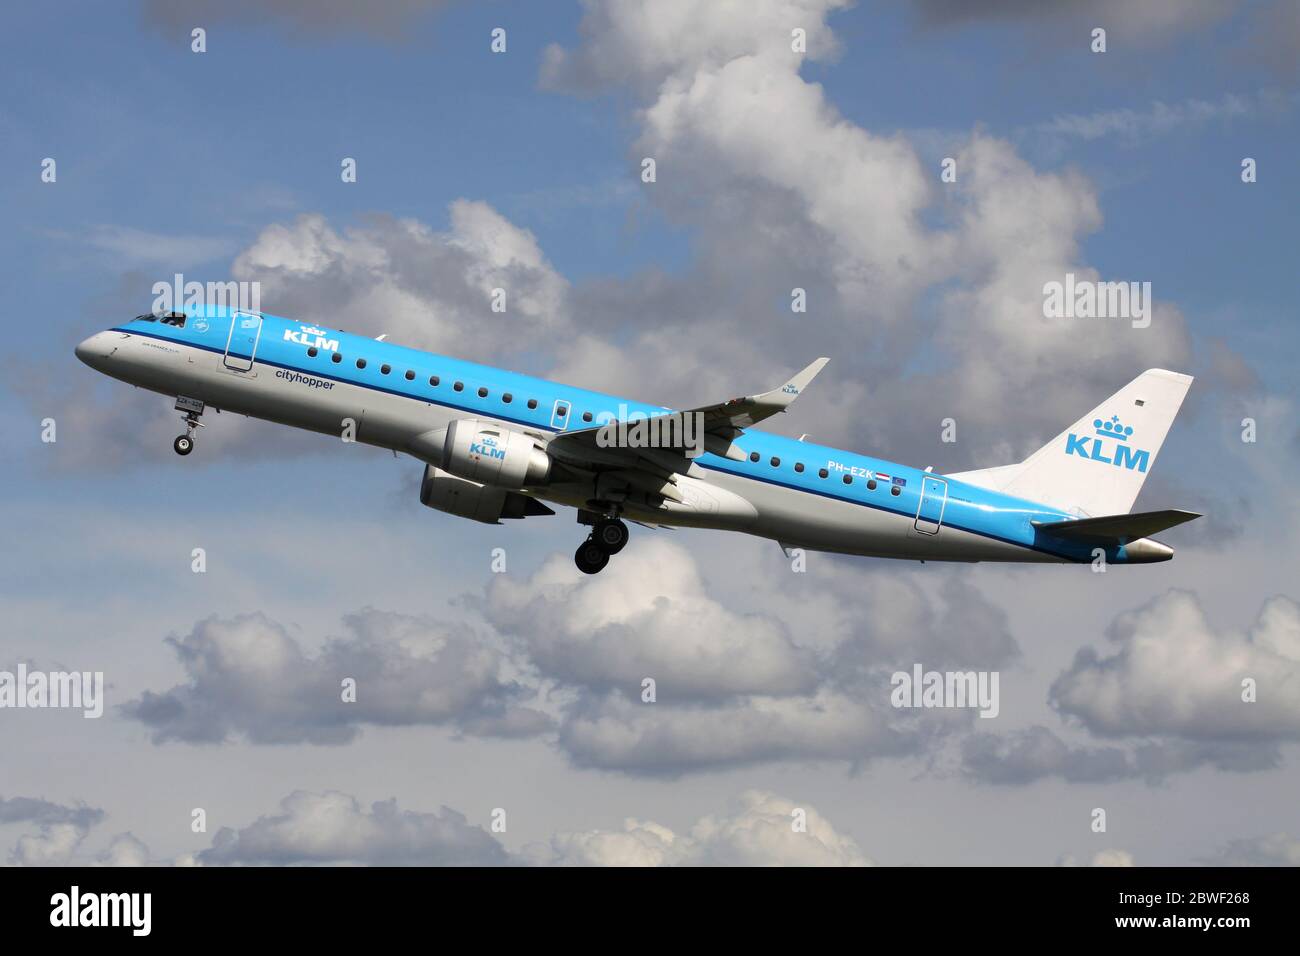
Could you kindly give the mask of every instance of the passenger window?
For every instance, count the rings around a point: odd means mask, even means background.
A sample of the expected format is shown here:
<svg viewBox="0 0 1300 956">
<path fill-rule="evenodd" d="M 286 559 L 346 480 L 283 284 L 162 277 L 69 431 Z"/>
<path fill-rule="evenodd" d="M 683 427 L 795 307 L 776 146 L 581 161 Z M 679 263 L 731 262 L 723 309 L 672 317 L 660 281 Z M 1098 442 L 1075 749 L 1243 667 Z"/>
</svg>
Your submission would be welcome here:
<svg viewBox="0 0 1300 956">
<path fill-rule="evenodd" d="M 772 467 L 779 467 L 780 463 L 780 458 L 775 456 L 770 459 L 770 463 Z"/>
<path fill-rule="evenodd" d="M 337 364 L 341 362 L 343 357 L 340 353 L 336 352 L 331 355 L 331 361 Z"/>
<path fill-rule="evenodd" d="M 464 386 L 462 382 L 456 381 L 453 386 L 454 391 L 458 392 L 463 391 Z"/>
<path fill-rule="evenodd" d="M 895 485 L 891 487 L 891 495 L 898 496 L 902 493 L 900 487 Z"/>
<path fill-rule="evenodd" d="M 826 468 L 821 468 L 818 473 L 819 477 L 823 479 L 828 478 L 828 472 Z"/>
<path fill-rule="evenodd" d="M 804 472 L 804 466 L 802 462 L 797 462 L 794 467 L 795 472 L 800 473 Z"/>
<path fill-rule="evenodd" d="M 382 375 L 388 375 L 391 371 L 391 366 L 387 364 L 382 365 L 380 370 Z"/>
<path fill-rule="evenodd" d="M 315 357 L 318 353 L 318 349 L 315 347 L 309 347 L 306 354 L 310 357 Z"/>
<path fill-rule="evenodd" d="M 760 454 L 757 452 L 752 452 L 749 457 L 751 462 L 758 462 L 760 459 Z"/>
<path fill-rule="evenodd" d="M 558 406 L 555 413 L 559 417 L 565 417 L 567 413 L 567 408 L 563 406 Z"/>
<path fill-rule="evenodd" d="M 414 380 L 415 376 L 415 372 L 411 370 L 407 370 L 405 374 L 405 378 L 409 381 Z"/>
<path fill-rule="evenodd" d="M 867 485 L 868 490 L 876 491 L 877 485 L 877 481 L 873 478 L 868 480 Z"/>
<path fill-rule="evenodd" d="M 486 398 L 488 395 L 488 389 L 484 387 L 480 387 L 477 393 L 480 398 Z"/>
<path fill-rule="evenodd" d="M 437 387 L 439 385 L 440 379 L 438 375 L 432 375 L 429 379 L 429 385 L 433 387 Z"/>
<path fill-rule="evenodd" d="M 511 393 L 503 393 L 502 398 L 503 403 L 509 404 L 513 401 Z"/>
<path fill-rule="evenodd" d="M 591 412 L 583 412 L 582 418 L 584 422 L 591 422 L 593 417 Z"/>
<path fill-rule="evenodd" d="M 363 369 L 367 366 L 367 361 L 363 358 L 358 358 L 355 364 L 358 369 Z"/>
<path fill-rule="evenodd" d="M 526 406 L 530 409 L 536 409 L 537 405 L 537 399 L 529 399 Z"/>
<path fill-rule="evenodd" d="M 847 485 L 851 484 L 853 479 L 851 474 L 845 474 L 843 477 L 843 482 Z"/>
</svg>

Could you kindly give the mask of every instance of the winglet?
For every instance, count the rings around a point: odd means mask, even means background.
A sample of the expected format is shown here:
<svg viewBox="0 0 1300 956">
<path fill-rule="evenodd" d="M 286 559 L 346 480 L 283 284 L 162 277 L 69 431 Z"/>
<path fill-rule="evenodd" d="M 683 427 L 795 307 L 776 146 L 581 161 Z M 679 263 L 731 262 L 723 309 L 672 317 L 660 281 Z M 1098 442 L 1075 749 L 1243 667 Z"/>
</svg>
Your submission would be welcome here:
<svg viewBox="0 0 1300 956">
<path fill-rule="evenodd" d="M 791 378 L 788 382 L 779 388 L 754 396 L 750 399 L 758 405 L 784 410 L 797 398 L 829 361 L 829 357 L 822 357 L 817 359 Z"/>
</svg>

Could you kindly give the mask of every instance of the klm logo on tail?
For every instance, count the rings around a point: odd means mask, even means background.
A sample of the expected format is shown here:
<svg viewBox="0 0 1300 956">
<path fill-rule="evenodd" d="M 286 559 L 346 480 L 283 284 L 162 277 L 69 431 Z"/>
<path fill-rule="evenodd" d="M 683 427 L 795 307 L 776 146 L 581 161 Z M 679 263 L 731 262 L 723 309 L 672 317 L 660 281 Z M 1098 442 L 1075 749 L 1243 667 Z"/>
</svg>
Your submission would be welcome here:
<svg viewBox="0 0 1300 956">
<path fill-rule="evenodd" d="M 1149 465 L 1150 451 L 1135 448 L 1128 443 L 1133 433 L 1133 427 L 1122 425 L 1118 417 L 1113 415 L 1108 422 L 1097 418 L 1093 423 L 1096 436 L 1078 436 L 1071 432 L 1067 437 L 1065 455 L 1076 455 L 1096 461 L 1145 473 Z"/>
</svg>

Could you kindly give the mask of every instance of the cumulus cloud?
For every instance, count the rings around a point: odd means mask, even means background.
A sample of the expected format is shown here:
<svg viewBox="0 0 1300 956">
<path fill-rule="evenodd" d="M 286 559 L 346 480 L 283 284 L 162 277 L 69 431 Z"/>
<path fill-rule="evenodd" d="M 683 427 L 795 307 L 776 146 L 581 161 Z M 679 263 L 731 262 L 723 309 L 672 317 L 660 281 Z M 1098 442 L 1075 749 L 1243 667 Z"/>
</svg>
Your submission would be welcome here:
<svg viewBox="0 0 1300 956">
<path fill-rule="evenodd" d="M 481 635 L 424 619 L 366 609 L 343 619 L 348 636 L 330 640 L 314 655 L 281 626 L 260 613 L 223 619 L 214 616 L 198 623 L 187 636 L 167 639 L 187 673 L 188 681 L 161 693 L 149 691 L 125 706 L 126 713 L 151 728 L 155 742 L 219 743 L 240 736 L 256 743 L 340 744 L 353 740 L 363 726 L 445 725 L 466 733 L 524 735 L 547 729 L 551 720 L 540 712 L 517 706 L 528 690 L 506 676 L 507 659 Z M 355 702 L 344 702 L 342 681 L 356 681 Z"/>
<path fill-rule="evenodd" d="M 11 864 L 17 866 L 59 866 L 68 864 L 86 837 L 87 828 L 71 823 L 42 824 L 38 833 L 24 835 L 19 838 L 9 858 Z"/>
<path fill-rule="evenodd" d="M 784 695 L 811 691 L 818 683 L 815 655 L 795 643 L 783 622 L 769 615 L 734 612 L 709 593 L 688 550 L 659 537 L 643 540 L 595 579 L 581 579 L 567 558 L 555 555 L 527 580 L 500 575 L 489 587 L 482 607 L 489 621 L 500 630 L 516 635 L 526 653 L 543 674 L 565 683 L 600 690 L 618 688 L 639 693 L 643 678 L 653 678 L 661 699 L 715 698 L 747 693 Z"/>
<path fill-rule="evenodd" d="M 852 837 L 840 833 L 814 809 L 768 792 L 752 790 L 735 797 L 724 812 L 703 817 L 684 835 L 659 824 L 628 818 L 619 830 L 568 831 L 555 834 L 547 846 L 528 848 L 533 862 L 548 865 L 615 866 L 863 866 L 872 864 Z"/>
<path fill-rule="evenodd" d="M 142 867 L 151 865 L 150 852 L 145 843 L 131 833 L 120 833 L 112 839 L 109 844 L 95 859 L 96 865 L 107 867 Z"/>
<path fill-rule="evenodd" d="M 203 865 L 507 865 L 523 863 L 540 866 L 860 866 L 872 864 L 854 839 L 838 830 L 815 809 L 766 791 L 749 790 L 732 799 L 722 812 L 704 816 L 682 835 L 654 822 L 627 819 L 619 829 L 556 832 L 547 842 L 529 845 L 517 856 L 508 852 L 494 836 L 445 805 L 436 814 L 400 809 L 395 799 L 364 805 L 354 797 L 340 792 L 295 791 L 281 801 L 278 810 L 240 828 L 225 827 L 215 835 L 212 847 L 196 854 L 193 862 Z"/>
<path fill-rule="evenodd" d="M 440 232 L 419 221 L 378 215 L 339 231 L 319 214 L 302 215 L 290 224 L 271 224 L 235 260 L 232 271 L 236 279 L 262 283 L 262 301 L 266 310 L 369 335 L 384 333 L 403 344 L 489 361 L 498 361 L 561 335 L 567 328 L 567 283 L 546 260 L 534 235 L 510 222 L 486 203 L 460 199 L 449 205 L 449 229 Z M 493 290 L 504 289 L 506 312 L 493 312 Z"/>
<path fill-rule="evenodd" d="M 1025 454 L 1146 366 L 1185 367 L 1191 354 L 1183 317 L 1169 303 L 1157 303 L 1151 328 L 1137 331 L 1114 319 L 1100 335 L 1097 321 L 1046 319 L 1042 287 L 1072 272 L 1080 279 L 1103 278 L 1080 259 L 1080 240 L 1102 224 L 1096 191 L 1079 173 L 1035 170 L 1007 141 L 976 131 L 956 150 L 957 182 L 943 185 L 904 135 L 875 133 L 843 118 L 819 86 L 799 75 L 805 57 L 790 51 L 789 30 L 800 25 L 809 30 L 809 56 L 822 56 L 836 46 L 826 20 L 842 3 L 798 1 L 710 5 L 707 17 L 686 1 L 655 5 L 653 31 L 635 5 L 590 0 L 577 49 L 549 51 L 541 79 L 552 87 L 588 90 L 630 89 L 642 102 L 631 158 L 654 157 L 658 180 L 642 188 L 646 199 L 696 235 L 697 260 L 682 277 L 649 274 L 621 283 L 583 284 L 571 298 L 578 320 L 626 343 L 619 349 L 576 350 L 560 365 L 561 377 L 632 389 L 681 391 L 727 367 L 772 368 L 772 355 L 804 354 L 817 341 L 835 342 L 837 360 L 799 409 L 819 421 L 825 438 L 884 446 L 899 454 L 989 455 L 989 460 L 940 461 L 941 467 L 995 463 Z M 965 427 L 988 430 L 992 440 L 945 446 L 920 438 L 912 420 L 920 396 L 949 402 Z M 789 315 L 789 294 L 794 287 L 806 289 L 810 304 L 807 315 Z M 897 375 L 909 362 L 939 371 Z M 646 314 L 665 317 L 650 334 L 642 326 Z M 1019 370 L 1014 389 L 1007 386 L 1008 366 Z M 1018 422 L 1017 439 L 1008 441 L 1008 420 Z"/>
<path fill-rule="evenodd" d="M 936 631 L 954 625 L 961 601 L 969 599 L 967 626 L 971 645 L 1000 662 L 1015 650 L 1001 612 L 954 581 L 939 589 L 944 598 L 885 584 L 884 576 L 859 583 L 855 601 L 835 593 L 840 584 L 832 571 L 804 597 L 833 609 L 826 615 L 844 620 L 796 634 L 782 613 L 732 610 L 689 551 L 667 540 L 646 538 L 624 553 L 597 579 L 582 578 L 563 558 L 552 558 L 529 578 L 499 577 L 475 605 L 516 646 L 563 705 L 557 743 L 576 765 L 643 775 L 667 776 L 770 762 L 835 760 L 857 765 L 875 758 L 924 752 L 929 741 L 962 728 L 974 717 L 972 711 L 899 711 L 890 706 L 890 674 L 904 663 L 969 659 Z M 653 703 L 641 698 L 646 677 L 655 680 Z"/>
<path fill-rule="evenodd" d="M 808 696 L 787 698 L 759 697 L 736 698 L 712 707 L 639 703 L 615 694 L 584 701 L 567 714 L 560 728 L 560 744 L 578 765 L 648 775 L 676 776 L 683 773 L 768 762 L 836 760 L 857 764 L 881 756 L 901 756 L 923 750 L 922 729 L 892 713 L 885 702 L 889 688 L 883 678 L 877 691 L 864 692 L 861 699 L 824 689 Z"/>
<path fill-rule="evenodd" d="M 400 809 L 394 799 L 363 806 L 356 798 L 333 790 L 321 793 L 295 791 L 280 802 L 279 811 L 238 829 L 223 827 L 214 837 L 212 847 L 197 854 L 197 862 L 204 865 L 306 865 L 357 864 L 397 866 L 442 866 L 495 865 L 507 862 L 507 853 L 498 841 L 483 828 L 469 824 L 463 815 L 444 806 L 435 814 Z"/>
<path fill-rule="evenodd" d="M 1161 735 L 1202 742 L 1273 742 L 1300 738 L 1300 605 L 1282 595 L 1266 600 L 1255 623 L 1246 632 L 1221 631 L 1212 626 L 1195 594 L 1175 589 L 1135 611 L 1120 616 L 1110 630 L 1113 654 L 1085 647 L 1051 687 L 1051 703 L 1064 714 L 1078 718 L 1088 729 L 1101 736 Z M 1247 679 L 1255 684 L 1256 701 L 1242 700 Z"/>
</svg>

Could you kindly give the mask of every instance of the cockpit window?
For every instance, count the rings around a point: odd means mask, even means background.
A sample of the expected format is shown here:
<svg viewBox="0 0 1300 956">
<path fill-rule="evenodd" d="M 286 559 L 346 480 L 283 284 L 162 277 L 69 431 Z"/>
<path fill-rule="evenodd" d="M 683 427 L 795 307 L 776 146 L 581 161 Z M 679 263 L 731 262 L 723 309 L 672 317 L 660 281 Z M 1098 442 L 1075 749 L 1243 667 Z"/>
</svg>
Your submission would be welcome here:
<svg viewBox="0 0 1300 956">
<path fill-rule="evenodd" d="M 186 314 L 177 312 L 170 312 L 161 314 L 144 314 L 136 317 L 136 321 L 159 322 L 180 328 L 184 328 L 186 323 Z"/>
</svg>

